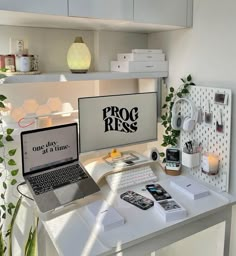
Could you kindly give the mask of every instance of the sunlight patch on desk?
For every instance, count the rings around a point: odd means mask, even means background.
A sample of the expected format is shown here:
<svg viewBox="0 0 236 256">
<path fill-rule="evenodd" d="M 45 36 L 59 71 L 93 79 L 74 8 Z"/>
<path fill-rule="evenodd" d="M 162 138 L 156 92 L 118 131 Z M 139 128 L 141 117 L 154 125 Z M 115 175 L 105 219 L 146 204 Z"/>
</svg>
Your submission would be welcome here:
<svg viewBox="0 0 236 256">
<path fill-rule="evenodd" d="M 84 248 L 81 255 L 82 256 L 90 255 L 90 253 L 96 241 L 98 236 L 101 229 L 101 225 L 104 217 L 106 216 L 104 214 L 103 216 L 99 218 L 96 220 L 96 224 L 93 227 L 90 233 L 90 235 Z M 115 199 L 115 194 L 111 192 L 110 192 L 107 198 L 106 197 L 106 201 L 109 205 L 113 205 L 112 204 Z M 103 206 L 103 203 L 101 206 L 101 211 L 105 206 L 105 201 Z"/>
</svg>

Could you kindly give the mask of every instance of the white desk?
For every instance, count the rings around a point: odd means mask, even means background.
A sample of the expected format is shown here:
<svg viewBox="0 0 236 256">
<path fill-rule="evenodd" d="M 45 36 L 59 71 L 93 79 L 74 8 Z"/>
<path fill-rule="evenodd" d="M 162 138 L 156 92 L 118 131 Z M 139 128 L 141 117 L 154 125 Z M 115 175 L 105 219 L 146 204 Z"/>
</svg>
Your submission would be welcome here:
<svg viewBox="0 0 236 256">
<path fill-rule="evenodd" d="M 170 179 L 175 178 L 161 174 L 159 182 L 183 207 L 187 209 L 188 215 L 186 218 L 176 221 L 168 222 L 164 222 L 160 216 L 157 209 L 153 207 L 145 211 L 129 204 L 119 198 L 120 192 L 118 195 L 110 191 L 106 184 L 103 185 L 100 192 L 77 202 L 78 208 L 55 218 L 44 222 L 44 226 L 57 250 L 58 255 L 68 256 L 103 255 L 118 255 L 120 251 L 123 253 L 119 255 L 145 255 L 161 248 L 221 222 L 225 221 L 225 242 L 224 255 L 229 256 L 229 248 L 232 206 L 235 202 L 234 198 L 227 194 L 223 193 L 217 193 L 211 189 L 209 196 L 196 200 L 192 200 L 187 197 L 170 186 Z M 91 226 L 86 217 L 86 204 L 99 199 L 105 200 L 113 206 L 126 220 L 125 224 L 112 230 L 103 232 Z M 140 185 L 130 188 L 130 189 L 152 199 L 152 197 L 147 191 L 143 191 L 145 185 Z"/>
</svg>

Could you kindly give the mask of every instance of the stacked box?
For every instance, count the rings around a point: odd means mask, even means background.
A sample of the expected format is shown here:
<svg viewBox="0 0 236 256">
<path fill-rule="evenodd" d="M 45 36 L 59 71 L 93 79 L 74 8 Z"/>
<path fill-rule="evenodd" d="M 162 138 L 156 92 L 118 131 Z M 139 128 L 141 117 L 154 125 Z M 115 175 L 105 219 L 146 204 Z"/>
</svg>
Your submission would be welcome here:
<svg viewBox="0 0 236 256">
<path fill-rule="evenodd" d="M 185 208 L 183 207 L 177 202 L 173 199 L 169 199 L 165 200 L 159 201 L 155 203 L 155 206 L 158 210 L 163 219 L 167 222 L 169 221 L 173 221 L 178 220 L 187 216 L 187 212 Z"/>
<path fill-rule="evenodd" d="M 165 54 L 159 49 L 133 49 L 131 53 L 123 53 L 117 54 L 117 61 L 111 61 L 111 71 L 122 72 L 151 72 L 164 71 L 164 72 L 168 71 L 168 63 L 165 59 Z"/>
</svg>

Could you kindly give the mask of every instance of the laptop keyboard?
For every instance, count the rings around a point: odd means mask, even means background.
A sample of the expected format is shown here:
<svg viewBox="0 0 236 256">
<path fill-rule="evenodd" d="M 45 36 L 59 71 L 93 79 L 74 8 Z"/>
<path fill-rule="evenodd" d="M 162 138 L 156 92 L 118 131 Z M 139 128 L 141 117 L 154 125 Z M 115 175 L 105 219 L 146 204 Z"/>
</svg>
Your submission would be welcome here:
<svg viewBox="0 0 236 256">
<path fill-rule="evenodd" d="M 60 187 L 73 183 L 77 182 L 86 178 L 88 178 L 88 176 L 80 166 L 79 164 L 78 164 L 70 166 L 54 170 L 50 172 L 45 173 L 35 176 L 31 177 L 28 179 L 36 195 L 41 194 Z"/>
</svg>

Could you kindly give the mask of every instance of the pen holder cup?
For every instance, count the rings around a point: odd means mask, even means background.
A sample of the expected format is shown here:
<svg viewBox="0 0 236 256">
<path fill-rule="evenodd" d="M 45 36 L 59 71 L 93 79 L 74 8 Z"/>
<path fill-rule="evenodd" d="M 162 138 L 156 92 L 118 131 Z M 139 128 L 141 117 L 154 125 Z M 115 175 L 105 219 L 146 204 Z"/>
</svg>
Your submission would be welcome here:
<svg viewBox="0 0 236 256">
<path fill-rule="evenodd" d="M 200 154 L 199 152 L 193 153 L 186 153 L 186 151 L 187 150 L 183 149 L 182 154 L 182 165 L 186 167 L 191 168 L 196 167 L 200 165 Z"/>
</svg>

